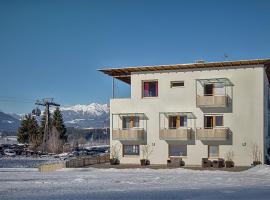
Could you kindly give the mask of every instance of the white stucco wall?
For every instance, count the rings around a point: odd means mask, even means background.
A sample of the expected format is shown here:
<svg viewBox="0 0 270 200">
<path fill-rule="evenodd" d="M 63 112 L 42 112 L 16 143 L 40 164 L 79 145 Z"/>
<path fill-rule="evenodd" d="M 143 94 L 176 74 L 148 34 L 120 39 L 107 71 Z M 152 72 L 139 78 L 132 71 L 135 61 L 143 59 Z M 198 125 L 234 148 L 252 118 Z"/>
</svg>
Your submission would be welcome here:
<svg viewBox="0 0 270 200">
<path fill-rule="evenodd" d="M 152 72 L 141 74 L 131 74 L 131 99 L 112 99 L 110 103 L 111 113 L 145 113 L 149 120 L 147 120 L 147 144 L 151 145 L 153 149 L 150 159 L 152 164 L 166 164 L 168 157 L 168 142 L 159 139 L 159 112 L 193 112 L 197 119 L 193 122 L 195 127 L 203 127 L 203 116 L 207 113 L 221 113 L 224 117 L 224 126 L 229 127 L 232 133 L 232 139 L 230 143 L 224 143 L 219 146 L 219 157 L 224 158 L 226 153 L 231 149 L 234 153 L 234 161 L 237 166 L 246 166 L 252 164 L 252 145 L 257 144 L 263 154 L 264 151 L 264 138 L 268 129 L 268 123 L 266 128 L 265 122 L 264 117 L 269 115 L 265 113 L 266 102 L 264 93 L 268 87 L 268 82 L 263 66 L 253 66 L 255 67 L 229 69 L 192 71 L 181 72 L 177 71 L 169 72 Z M 196 107 L 196 79 L 208 79 L 211 78 L 228 78 L 234 85 L 232 90 L 227 91 L 232 98 L 232 107 L 225 109 L 201 109 Z M 197 139 L 195 143 L 187 146 L 187 157 L 184 158 L 186 165 L 201 165 L 201 159 L 208 156 L 208 146 Z M 159 96 L 151 98 L 142 98 L 142 80 L 158 79 Z M 129 156 L 121 158 L 121 163 L 139 163 L 140 156 Z M 184 81 L 186 86 L 178 88 L 170 88 L 170 81 Z M 113 140 L 111 136 L 111 145 L 119 144 L 121 147 L 121 142 Z M 112 129 L 112 120 L 111 122 L 111 131 Z M 219 144 L 214 142 L 211 144 Z"/>
</svg>

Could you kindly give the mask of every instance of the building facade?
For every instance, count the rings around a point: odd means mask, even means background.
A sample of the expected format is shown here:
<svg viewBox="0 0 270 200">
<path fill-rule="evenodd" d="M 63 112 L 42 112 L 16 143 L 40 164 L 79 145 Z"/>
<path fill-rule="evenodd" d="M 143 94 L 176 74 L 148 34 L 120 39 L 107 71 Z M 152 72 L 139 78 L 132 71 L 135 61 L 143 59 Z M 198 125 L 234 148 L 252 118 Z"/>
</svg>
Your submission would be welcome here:
<svg viewBox="0 0 270 200">
<path fill-rule="evenodd" d="M 152 164 L 166 164 L 168 159 L 173 156 L 178 156 L 182 158 L 186 165 L 201 165 L 202 158 L 215 159 L 219 158 L 228 159 L 229 155 L 237 166 L 249 166 L 256 159 L 265 162 L 268 155 L 269 141 L 269 69 L 270 59 L 258 60 L 235 61 L 170 65 L 103 69 L 101 71 L 130 85 L 132 97 L 124 99 L 110 99 L 110 143 L 119 155 L 121 163 L 133 163 L 139 164 L 141 159 L 147 155 L 143 151 L 147 148 L 150 152 L 149 159 Z"/>
</svg>

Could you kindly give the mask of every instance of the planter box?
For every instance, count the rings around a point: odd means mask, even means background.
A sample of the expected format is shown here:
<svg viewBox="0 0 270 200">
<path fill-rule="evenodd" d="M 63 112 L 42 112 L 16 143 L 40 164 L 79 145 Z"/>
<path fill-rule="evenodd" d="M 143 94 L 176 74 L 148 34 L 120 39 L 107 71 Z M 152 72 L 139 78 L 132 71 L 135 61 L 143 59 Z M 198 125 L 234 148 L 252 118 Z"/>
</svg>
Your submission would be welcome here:
<svg viewBox="0 0 270 200">
<path fill-rule="evenodd" d="M 253 161 L 253 165 L 255 166 L 263 164 L 260 162 L 262 161 Z"/>
<path fill-rule="evenodd" d="M 225 164 L 226 168 L 230 168 L 234 167 L 234 162 L 232 161 L 225 161 Z"/>
<path fill-rule="evenodd" d="M 145 166 L 150 165 L 150 161 L 146 159 L 142 159 L 140 160 L 141 166 Z"/>
<path fill-rule="evenodd" d="M 113 158 L 114 159 L 110 159 L 110 164 L 113 165 L 119 165 L 120 163 L 119 159 Z"/>
</svg>

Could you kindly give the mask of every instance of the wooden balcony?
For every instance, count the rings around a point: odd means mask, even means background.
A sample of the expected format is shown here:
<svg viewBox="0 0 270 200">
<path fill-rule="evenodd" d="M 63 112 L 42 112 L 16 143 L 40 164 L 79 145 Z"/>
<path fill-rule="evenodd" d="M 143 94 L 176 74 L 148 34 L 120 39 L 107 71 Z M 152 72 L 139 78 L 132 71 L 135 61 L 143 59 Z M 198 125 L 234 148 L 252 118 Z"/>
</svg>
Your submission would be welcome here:
<svg viewBox="0 0 270 200">
<path fill-rule="evenodd" d="M 228 140 L 228 137 L 229 129 L 224 127 L 225 128 L 221 127 L 223 128 L 215 128 L 211 129 L 203 128 L 198 128 L 196 132 L 197 140 L 208 141 L 224 141 Z"/>
<path fill-rule="evenodd" d="M 225 94 L 224 96 L 197 96 L 197 106 L 200 107 L 226 107 L 228 103 L 228 98 Z"/>
<path fill-rule="evenodd" d="M 145 130 L 142 128 L 133 128 L 129 129 L 114 129 L 112 133 L 112 138 L 113 140 L 126 141 L 144 141 L 145 137 Z"/>
<path fill-rule="evenodd" d="M 178 140 L 185 141 L 190 140 L 191 136 L 191 133 L 192 129 L 190 128 L 179 128 L 175 129 L 161 129 L 160 132 L 160 139 L 163 140 Z"/>
</svg>

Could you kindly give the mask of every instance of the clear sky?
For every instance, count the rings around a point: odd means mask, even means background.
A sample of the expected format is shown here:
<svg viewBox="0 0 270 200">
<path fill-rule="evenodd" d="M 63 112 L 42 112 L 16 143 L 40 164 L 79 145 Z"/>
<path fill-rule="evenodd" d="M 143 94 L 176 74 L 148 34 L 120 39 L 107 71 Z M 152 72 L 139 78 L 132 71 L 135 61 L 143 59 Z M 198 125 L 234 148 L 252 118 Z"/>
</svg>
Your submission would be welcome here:
<svg viewBox="0 0 270 200">
<path fill-rule="evenodd" d="M 111 95 L 111 79 L 96 70 L 103 67 L 122 67 L 126 66 L 189 63 L 201 59 L 208 61 L 219 61 L 224 60 L 224 53 L 228 54 L 230 60 L 265 58 L 270 58 L 270 0 L 238 1 L 233 0 L 217 1 L 201 1 L 143 0 L 106 1 L 98 0 L 69 0 L 44 0 L 0 0 L 0 110 L 7 112 L 29 112 L 34 106 L 32 101 L 45 97 L 54 97 L 56 101 L 63 105 L 84 104 L 93 102 L 102 103 L 108 103 Z"/>
</svg>

